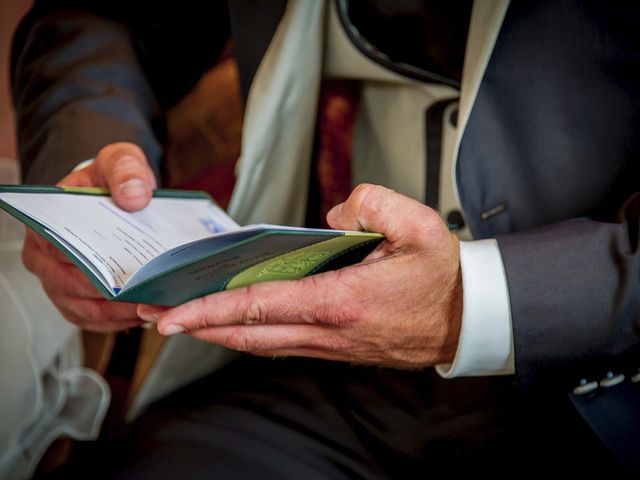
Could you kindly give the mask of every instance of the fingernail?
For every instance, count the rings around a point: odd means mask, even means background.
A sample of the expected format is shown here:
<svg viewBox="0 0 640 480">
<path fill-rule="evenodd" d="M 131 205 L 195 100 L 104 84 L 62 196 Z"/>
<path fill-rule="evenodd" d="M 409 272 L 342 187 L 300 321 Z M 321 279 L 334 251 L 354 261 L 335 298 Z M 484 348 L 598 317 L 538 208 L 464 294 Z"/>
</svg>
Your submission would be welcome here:
<svg viewBox="0 0 640 480">
<path fill-rule="evenodd" d="M 179 325 L 174 324 L 170 324 L 163 328 L 163 331 L 159 333 L 167 336 L 173 335 L 185 332 L 185 328 Z"/>
<path fill-rule="evenodd" d="M 150 310 L 140 310 L 138 313 L 139 317 L 144 320 L 148 322 L 156 323 L 160 320 L 161 316 L 161 313 L 152 311 Z"/>
<path fill-rule="evenodd" d="M 147 185 L 143 180 L 139 179 L 131 179 L 120 185 L 120 191 L 122 196 L 131 198 L 143 196 L 147 194 L 149 189 Z"/>
</svg>

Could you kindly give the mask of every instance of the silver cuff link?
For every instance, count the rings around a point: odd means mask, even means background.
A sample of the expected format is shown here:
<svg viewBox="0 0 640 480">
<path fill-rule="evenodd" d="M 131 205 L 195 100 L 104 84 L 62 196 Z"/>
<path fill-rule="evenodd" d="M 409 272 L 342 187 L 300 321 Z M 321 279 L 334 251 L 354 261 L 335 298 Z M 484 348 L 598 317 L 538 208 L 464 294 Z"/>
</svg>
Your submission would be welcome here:
<svg viewBox="0 0 640 480">
<path fill-rule="evenodd" d="M 599 385 L 597 381 L 588 382 L 587 379 L 584 378 L 580 380 L 579 385 L 575 387 L 572 391 L 574 395 L 584 395 L 592 392 L 597 389 Z"/>
<path fill-rule="evenodd" d="M 625 377 L 624 374 L 614 374 L 613 372 L 609 371 L 603 379 L 599 383 L 601 387 L 608 388 L 619 384 L 624 381 Z"/>
</svg>

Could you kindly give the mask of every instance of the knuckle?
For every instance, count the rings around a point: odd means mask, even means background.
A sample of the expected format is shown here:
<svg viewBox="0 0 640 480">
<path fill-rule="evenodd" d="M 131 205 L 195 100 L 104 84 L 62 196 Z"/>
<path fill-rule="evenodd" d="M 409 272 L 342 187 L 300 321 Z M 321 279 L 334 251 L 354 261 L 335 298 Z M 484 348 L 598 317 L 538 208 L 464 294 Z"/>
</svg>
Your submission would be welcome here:
<svg viewBox="0 0 640 480">
<path fill-rule="evenodd" d="M 117 142 L 113 144 L 116 151 L 121 151 L 130 152 L 141 158 L 145 157 L 143 150 L 136 144 L 128 142 Z"/>
<path fill-rule="evenodd" d="M 371 189 L 375 187 L 373 184 L 363 183 L 356 186 L 353 191 L 351 196 L 356 204 L 361 204 L 366 198 L 370 194 Z"/>
<path fill-rule="evenodd" d="M 145 158 L 144 152 L 138 145 L 127 142 L 116 142 L 107 145 L 101 149 L 96 156 L 96 160 L 105 161 L 110 161 L 124 155 L 130 155 L 141 158 Z"/>
<path fill-rule="evenodd" d="M 304 322 L 311 323 L 317 322 L 320 323 L 333 323 L 330 305 L 326 297 L 328 293 L 326 289 L 323 289 L 317 277 L 317 276 L 312 275 L 301 279 L 303 289 L 310 292 L 314 292 L 316 299 L 312 306 L 307 318 L 303 318 Z"/>
<path fill-rule="evenodd" d="M 104 159 L 108 158 L 110 154 L 114 149 L 116 144 L 108 144 L 100 149 L 97 154 L 96 157 L 96 161 L 104 161 Z"/>
<path fill-rule="evenodd" d="M 308 284 L 307 291 L 313 291 L 317 297 L 309 316 L 309 318 L 303 318 L 304 321 L 310 323 L 317 323 L 339 327 L 343 327 L 352 323 L 353 313 L 350 307 L 350 302 L 348 298 L 343 298 L 345 290 L 339 280 L 339 271 L 326 272 L 320 276 L 316 275 L 312 275 L 300 280 Z"/>
<path fill-rule="evenodd" d="M 213 310 L 213 306 L 209 305 L 208 296 L 204 296 L 206 297 L 201 297 L 195 300 L 194 308 L 196 312 L 198 312 L 196 316 L 197 320 L 195 323 L 197 329 L 205 329 L 210 327 L 214 325 L 213 319 L 211 317 L 211 313 Z"/>
<path fill-rule="evenodd" d="M 125 177 L 135 173 L 141 168 L 144 167 L 144 163 L 138 158 L 129 154 L 123 154 L 114 158 L 112 166 L 112 171 L 114 175 L 121 177 Z"/>
<path fill-rule="evenodd" d="M 267 310 L 264 304 L 253 295 L 253 290 L 250 285 L 246 290 L 245 297 L 243 303 L 243 307 L 241 311 L 241 323 L 246 324 L 262 324 L 267 322 Z"/>
<path fill-rule="evenodd" d="M 80 297 L 83 291 L 83 283 L 76 278 L 79 271 L 76 266 L 67 266 L 58 262 L 51 267 L 46 277 L 42 279 L 44 283 L 48 284 L 51 288 L 64 293 L 73 297 Z"/>
<path fill-rule="evenodd" d="M 375 185 L 368 185 L 368 187 L 361 195 L 361 200 L 359 204 L 361 216 L 367 216 L 376 215 L 381 211 L 382 205 L 386 191 L 383 187 Z"/>
<path fill-rule="evenodd" d="M 333 309 L 326 306 L 322 306 L 316 311 L 316 315 L 321 321 L 323 323 L 329 324 L 333 326 L 342 328 L 346 327 L 352 323 L 352 318 L 344 308 Z"/>
<path fill-rule="evenodd" d="M 244 309 L 243 323 L 250 324 L 256 324 L 265 323 L 265 317 L 264 310 L 259 302 L 253 301 L 247 305 L 245 311 Z"/>
<path fill-rule="evenodd" d="M 122 177 L 126 177 L 138 172 L 142 169 L 148 169 L 148 163 L 145 155 L 141 148 L 134 144 L 123 142 L 108 145 L 99 151 L 96 161 L 101 164 L 102 171 L 107 172 L 118 178 Z"/>
<path fill-rule="evenodd" d="M 98 323 L 107 321 L 108 319 L 103 310 L 99 302 L 89 300 L 84 302 L 81 308 L 82 316 L 87 322 L 94 323 Z"/>
<path fill-rule="evenodd" d="M 57 275 L 56 286 L 69 294 L 78 297 L 89 297 L 94 296 L 98 293 L 96 289 L 75 265 L 70 265 L 62 263 L 58 263 L 59 270 L 58 270 Z"/>
<path fill-rule="evenodd" d="M 22 262 L 27 270 L 32 273 L 36 274 L 36 267 L 34 257 L 34 253 L 33 248 L 25 243 L 22 250 L 21 254 L 21 258 Z"/>
<path fill-rule="evenodd" d="M 224 346 L 233 350 L 244 352 L 249 352 L 251 347 L 249 339 L 246 333 L 240 329 L 234 328 L 224 340 L 223 343 Z"/>
</svg>

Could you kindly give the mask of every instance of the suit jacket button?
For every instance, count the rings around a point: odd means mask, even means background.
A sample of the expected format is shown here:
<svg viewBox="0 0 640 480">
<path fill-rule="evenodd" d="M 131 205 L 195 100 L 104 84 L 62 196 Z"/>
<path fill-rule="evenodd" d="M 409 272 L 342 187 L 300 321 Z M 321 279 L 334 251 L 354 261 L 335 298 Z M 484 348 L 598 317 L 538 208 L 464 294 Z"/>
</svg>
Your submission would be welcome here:
<svg viewBox="0 0 640 480">
<path fill-rule="evenodd" d="M 584 395 L 591 392 L 595 391 L 598 387 L 598 382 L 595 381 L 589 382 L 584 378 L 580 380 L 580 384 L 573 389 L 573 395 Z"/>
<path fill-rule="evenodd" d="M 606 388 L 614 386 L 619 384 L 624 381 L 625 377 L 624 374 L 620 374 L 614 375 L 613 372 L 607 372 L 606 377 L 600 381 L 600 386 Z"/>
<path fill-rule="evenodd" d="M 447 214 L 446 221 L 450 230 L 459 230 L 465 227 L 465 222 L 461 212 L 457 210 L 453 210 Z"/>
</svg>

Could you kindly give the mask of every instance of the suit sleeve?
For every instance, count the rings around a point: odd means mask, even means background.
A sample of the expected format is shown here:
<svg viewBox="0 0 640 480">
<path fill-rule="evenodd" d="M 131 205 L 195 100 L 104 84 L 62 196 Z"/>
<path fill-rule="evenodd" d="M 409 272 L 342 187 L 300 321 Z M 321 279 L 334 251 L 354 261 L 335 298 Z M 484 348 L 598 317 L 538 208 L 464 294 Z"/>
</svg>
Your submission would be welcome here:
<svg viewBox="0 0 640 480">
<path fill-rule="evenodd" d="M 627 200 L 615 221 L 603 222 L 580 217 L 532 231 L 497 236 L 507 277 L 511 307 L 516 371 L 519 376 L 532 378 L 541 371 L 554 372 L 565 377 L 571 371 L 574 382 L 576 376 L 587 375 L 591 367 L 607 365 L 611 370 L 624 369 L 629 355 L 637 360 L 640 341 L 640 194 L 636 193 Z"/>
<path fill-rule="evenodd" d="M 99 149 L 110 143 L 124 141 L 135 143 L 143 149 L 156 172 L 161 158 L 161 148 L 152 128 L 152 122 L 158 111 L 158 104 L 139 64 L 129 32 L 123 23 L 77 9 L 44 10 L 36 5 L 20 26 L 14 39 L 12 58 L 12 82 L 17 121 L 18 144 L 23 180 L 27 183 L 56 183 L 80 162 L 96 155 Z"/>
</svg>

